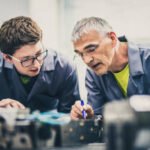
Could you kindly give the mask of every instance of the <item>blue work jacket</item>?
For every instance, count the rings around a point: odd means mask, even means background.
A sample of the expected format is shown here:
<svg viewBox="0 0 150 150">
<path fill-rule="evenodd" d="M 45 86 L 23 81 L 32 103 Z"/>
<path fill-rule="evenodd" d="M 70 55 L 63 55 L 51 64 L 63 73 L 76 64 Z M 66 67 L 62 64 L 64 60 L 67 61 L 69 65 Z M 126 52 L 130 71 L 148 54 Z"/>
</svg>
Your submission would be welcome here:
<svg viewBox="0 0 150 150">
<path fill-rule="evenodd" d="M 128 41 L 128 54 L 129 74 L 129 79 L 127 89 L 127 97 L 125 97 L 116 80 L 112 72 L 108 72 L 108 73 L 101 76 L 96 75 L 92 70 L 88 69 L 86 73 L 86 85 L 88 92 L 88 103 L 93 107 L 95 115 L 96 114 L 102 114 L 104 104 L 111 101 L 124 99 L 133 95 L 141 95 L 150 94 L 150 48 L 141 46 Z M 120 38 L 121 41 L 124 40 L 126 41 L 125 37 Z"/>
<path fill-rule="evenodd" d="M 25 106 L 30 108 L 32 110 L 48 111 L 49 110 L 56 109 L 60 112 L 70 113 L 71 107 L 74 103 L 76 100 L 80 99 L 78 87 L 78 81 L 76 71 L 76 69 L 73 64 L 72 64 L 62 55 L 52 50 L 48 51 L 48 55 L 44 61 L 39 74 L 31 90 L 28 94 L 27 92 L 22 84 L 18 74 L 15 69 L 13 65 L 6 62 L 3 58 L 1 54 L 0 55 L 0 100 L 7 98 L 10 98 L 18 101 L 25 105 Z"/>
</svg>

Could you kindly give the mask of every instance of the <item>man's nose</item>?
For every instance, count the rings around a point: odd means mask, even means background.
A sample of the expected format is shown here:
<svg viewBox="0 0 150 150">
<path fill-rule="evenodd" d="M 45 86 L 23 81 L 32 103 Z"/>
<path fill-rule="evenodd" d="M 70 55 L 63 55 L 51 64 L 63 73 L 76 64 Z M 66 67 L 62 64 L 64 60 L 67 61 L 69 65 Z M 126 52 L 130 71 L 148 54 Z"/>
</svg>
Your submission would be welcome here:
<svg viewBox="0 0 150 150">
<path fill-rule="evenodd" d="M 42 64 L 36 59 L 34 59 L 33 65 L 36 66 L 38 66 Z"/>
<path fill-rule="evenodd" d="M 91 63 L 92 62 L 94 58 L 91 56 L 85 55 L 82 57 L 84 62 L 87 64 Z"/>
</svg>

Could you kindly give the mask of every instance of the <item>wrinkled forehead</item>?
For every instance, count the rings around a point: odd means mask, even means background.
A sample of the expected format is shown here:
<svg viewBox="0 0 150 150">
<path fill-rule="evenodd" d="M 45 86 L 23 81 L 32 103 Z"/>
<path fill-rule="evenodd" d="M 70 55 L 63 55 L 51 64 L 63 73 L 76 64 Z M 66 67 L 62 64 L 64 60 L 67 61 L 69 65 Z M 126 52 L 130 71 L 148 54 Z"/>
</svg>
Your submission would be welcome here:
<svg viewBox="0 0 150 150">
<path fill-rule="evenodd" d="M 90 43 L 95 43 L 101 41 L 105 36 L 106 38 L 106 35 L 102 33 L 98 33 L 100 32 L 93 30 L 89 31 L 91 32 L 85 33 L 81 36 L 75 41 L 73 43 L 74 47 L 82 46 L 86 45 Z"/>
<path fill-rule="evenodd" d="M 84 35 L 94 31 L 101 34 L 106 35 L 107 33 L 112 31 L 112 28 L 108 28 L 107 26 L 102 26 L 98 24 L 98 25 L 93 24 L 91 25 L 87 24 L 82 26 L 77 27 L 73 30 L 72 37 L 72 41 L 74 42 L 78 40 Z"/>
</svg>

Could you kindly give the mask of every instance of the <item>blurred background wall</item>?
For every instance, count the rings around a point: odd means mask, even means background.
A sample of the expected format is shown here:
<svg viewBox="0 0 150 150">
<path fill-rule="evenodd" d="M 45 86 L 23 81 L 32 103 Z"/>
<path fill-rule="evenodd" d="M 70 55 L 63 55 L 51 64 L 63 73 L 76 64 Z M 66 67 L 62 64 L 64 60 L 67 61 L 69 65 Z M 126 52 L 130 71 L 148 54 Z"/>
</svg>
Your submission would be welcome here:
<svg viewBox="0 0 150 150">
<path fill-rule="evenodd" d="M 16 16 L 23 15 L 32 17 L 41 27 L 43 29 L 44 37 L 43 41 L 46 46 L 53 48 L 62 53 L 63 53 L 72 59 L 74 54 L 72 44 L 70 39 L 72 30 L 74 25 L 76 21 L 84 17 L 95 16 L 101 17 L 106 19 L 110 23 L 114 29 L 118 34 L 118 36 L 122 35 L 126 35 L 130 39 L 139 42 L 146 43 L 150 43 L 150 0 L 0 0 L 0 23 L 1 25 L 4 21 Z M 85 67 L 82 62 L 78 65 L 80 80 L 81 88 L 81 92 L 85 98 L 86 93 L 84 87 L 84 79 Z"/>
</svg>

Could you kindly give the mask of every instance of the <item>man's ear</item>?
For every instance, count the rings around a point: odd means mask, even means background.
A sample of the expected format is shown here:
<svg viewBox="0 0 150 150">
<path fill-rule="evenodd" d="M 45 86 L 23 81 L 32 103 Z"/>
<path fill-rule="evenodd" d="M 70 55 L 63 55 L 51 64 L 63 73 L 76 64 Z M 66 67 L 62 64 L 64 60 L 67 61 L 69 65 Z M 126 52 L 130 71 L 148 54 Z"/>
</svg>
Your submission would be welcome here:
<svg viewBox="0 0 150 150">
<path fill-rule="evenodd" d="M 9 55 L 2 53 L 4 60 L 12 64 L 12 62 L 13 64 L 12 59 Z"/>
<path fill-rule="evenodd" d="M 118 39 L 115 32 L 110 32 L 109 31 L 108 36 L 112 41 L 113 46 L 115 47 L 117 43 Z"/>
</svg>

